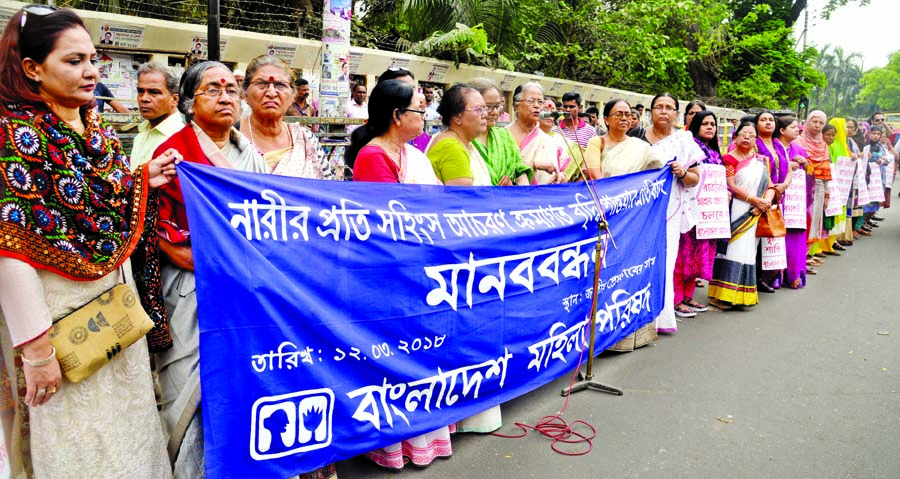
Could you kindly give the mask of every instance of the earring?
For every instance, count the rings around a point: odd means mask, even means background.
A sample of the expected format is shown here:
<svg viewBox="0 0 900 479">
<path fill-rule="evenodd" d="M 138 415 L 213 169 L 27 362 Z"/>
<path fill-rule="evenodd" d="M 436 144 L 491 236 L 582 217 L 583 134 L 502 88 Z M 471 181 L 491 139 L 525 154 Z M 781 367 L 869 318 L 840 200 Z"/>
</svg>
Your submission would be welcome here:
<svg viewBox="0 0 900 479">
<path fill-rule="evenodd" d="M 37 76 L 36 75 L 33 79 L 33 81 L 40 83 L 38 82 L 40 82 L 40 78 Z"/>
</svg>

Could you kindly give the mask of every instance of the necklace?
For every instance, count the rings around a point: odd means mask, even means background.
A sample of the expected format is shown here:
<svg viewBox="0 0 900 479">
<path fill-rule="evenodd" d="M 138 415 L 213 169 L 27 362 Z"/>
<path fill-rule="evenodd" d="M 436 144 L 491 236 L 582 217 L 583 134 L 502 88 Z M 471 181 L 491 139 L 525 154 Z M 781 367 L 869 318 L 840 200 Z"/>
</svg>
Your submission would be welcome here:
<svg viewBox="0 0 900 479">
<path fill-rule="evenodd" d="M 263 153 L 255 141 L 254 137 L 252 124 L 253 124 L 252 118 L 248 118 L 248 130 L 250 142 L 256 147 L 259 152 Z M 277 142 L 278 138 L 281 136 L 284 131 L 287 131 L 287 126 L 282 120 L 280 123 L 282 127 L 280 132 L 275 135 L 275 141 Z"/>
</svg>

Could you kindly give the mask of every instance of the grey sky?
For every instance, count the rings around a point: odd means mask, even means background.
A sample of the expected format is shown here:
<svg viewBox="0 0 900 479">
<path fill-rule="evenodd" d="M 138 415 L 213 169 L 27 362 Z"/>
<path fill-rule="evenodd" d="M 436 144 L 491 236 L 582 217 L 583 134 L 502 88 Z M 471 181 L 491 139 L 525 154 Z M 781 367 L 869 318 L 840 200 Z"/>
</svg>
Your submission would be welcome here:
<svg viewBox="0 0 900 479">
<path fill-rule="evenodd" d="M 883 66 L 887 64 L 890 55 L 893 51 L 900 50 L 900 44 L 897 40 L 897 30 L 900 26 L 900 0 L 871 0 L 868 6 L 849 5 L 836 10 L 827 21 L 819 17 L 822 7 L 826 4 L 826 0 L 810 0 L 808 44 L 813 44 L 820 48 L 827 44 L 843 47 L 845 53 L 860 52 L 864 59 L 864 69 Z M 798 39 L 803 28 L 803 16 L 794 26 L 795 35 Z"/>
</svg>

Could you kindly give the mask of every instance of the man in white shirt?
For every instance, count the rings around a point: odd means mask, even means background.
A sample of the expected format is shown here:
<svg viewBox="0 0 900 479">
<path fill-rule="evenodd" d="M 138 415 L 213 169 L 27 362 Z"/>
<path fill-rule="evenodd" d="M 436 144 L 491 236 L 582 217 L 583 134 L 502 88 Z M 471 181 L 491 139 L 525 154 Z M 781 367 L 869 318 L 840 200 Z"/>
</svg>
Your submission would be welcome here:
<svg viewBox="0 0 900 479">
<path fill-rule="evenodd" d="M 139 126 L 139 134 L 135 137 L 131 154 L 131 166 L 132 170 L 152 159 L 152 155 L 158 146 L 175 133 L 182 129 L 185 124 L 181 115 L 177 109 L 179 79 L 171 69 L 163 65 L 153 62 L 142 64 L 138 70 L 137 90 L 139 110 L 145 121 Z"/>
<path fill-rule="evenodd" d="M 369 115 L 368 110 L 368 105 L 365 100 L 366 100 L 367 90 L 365 85 L 361 84 L 353 84 L 351 99 L 347 105 L 347 118 L 368 119 Z M 358 125 L 348 125 L 346 128 L 347 133 L 350 133 L 360 126 Z"/>
</svg>

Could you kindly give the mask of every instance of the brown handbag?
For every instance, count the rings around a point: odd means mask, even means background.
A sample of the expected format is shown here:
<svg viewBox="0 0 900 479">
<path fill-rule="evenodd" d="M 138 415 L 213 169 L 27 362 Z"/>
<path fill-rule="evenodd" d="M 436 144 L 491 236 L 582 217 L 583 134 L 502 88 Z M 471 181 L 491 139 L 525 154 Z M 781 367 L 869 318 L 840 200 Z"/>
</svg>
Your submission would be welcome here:
<svg viewBox="0 0 900 479">
<path fill-rule="evenodd" d="M 786 236 L 786 229 L 780 205 L 780 195 L 777 189 L 770 187 L 775 193 L 771 208 L 761 214 L 757 225 L 756 234 L 757 237 L 782 237 Z"/>
</svg>

